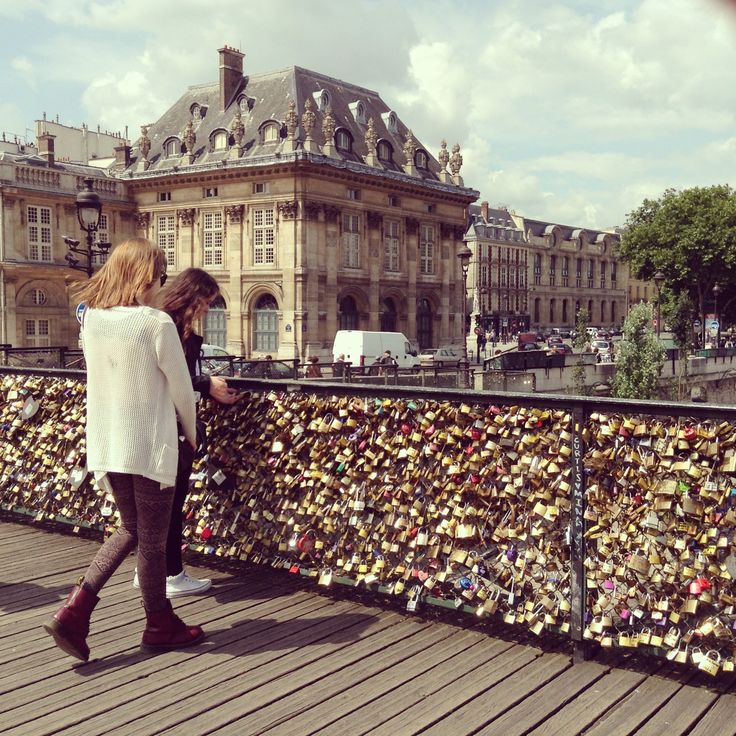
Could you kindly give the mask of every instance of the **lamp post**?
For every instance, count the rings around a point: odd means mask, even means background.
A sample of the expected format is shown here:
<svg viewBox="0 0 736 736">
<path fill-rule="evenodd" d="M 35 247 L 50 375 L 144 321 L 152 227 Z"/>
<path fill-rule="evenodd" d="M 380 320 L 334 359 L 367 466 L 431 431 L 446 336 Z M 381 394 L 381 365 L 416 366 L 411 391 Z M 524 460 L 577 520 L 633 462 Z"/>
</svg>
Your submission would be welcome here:
<svg viewBox="0 0 736 736">
<path fill-rule="evenodd" d="M 85 233 L 86 247 L 80 247 L 80 241 L 67 236 L 63 238 L 68 250 L 65 258 L 70 268 L 85 272 L 90 279 L 94 272 L 93 260 L 95 256 L 106 256 L 111 246 L 109 242 L 93 241 L 94 235 L 98 229 L 102 210 L 102 205 L 99 195 L 93 191 L 93 179 L 89 177 L 84 179 L 85 188 L 77 195 L 75 202 L 78 220 L 81 228 Z M 80 264 L 79 259 L 74 257 L 74 253 L 86 257 L 86 264 Z"/>
<path fill-rule="evenodd" d="M 720 321 L 718 309 L 718 296 L 721 290 L 721 288 L 717 282 L 713 287 L 714 301 L 714 307 L 715 319 L 717 324 L 716 331 L 717 334 L 716 339 L 716 348 L 720 348 Z"/>
<path fill-rule="evenodd" d="M 661 289 L 666 277 L 664 273 L 660 270 L 654 276 L 654 280 L 657 293 L 657 328 L 656 333 L 658 340 L 661 333 Z"/>
<path fill-rule="evenodd" d="M 472 257 L 472 251 L 466 244 L 457 254 L 461 264 L 463 282 L 462 297 L 462 311 L 463 315 L 462 322 L 462 334 L 463 340 L 462 345 L 463 349 L 462 354 L 462 365 L 461 369 L 464 377 L 464 383 L 465 387 L 469 387 L 469 366 L 467 350 L 466 319 L 467 321 L 467 279 L 470 261 Z"/>
</svg>

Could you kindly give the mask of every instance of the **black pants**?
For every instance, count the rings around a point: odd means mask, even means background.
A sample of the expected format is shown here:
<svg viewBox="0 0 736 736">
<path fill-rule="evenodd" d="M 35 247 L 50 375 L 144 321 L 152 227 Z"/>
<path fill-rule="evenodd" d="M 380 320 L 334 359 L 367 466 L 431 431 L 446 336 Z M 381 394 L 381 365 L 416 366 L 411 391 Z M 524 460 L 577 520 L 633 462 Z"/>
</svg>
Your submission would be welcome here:
<svg viewBox="0 0 736 736">
<path fill-rule="evenodd" d="M 176 576 L 183 571 L 182 544 L 183 509 L 189 489 L 189 483 L 194 457 L 194 452 L 188 443 L 179 441 L 179 459 L 173 500 L 166 546 L 166 573 L 168 577 Z"/>
</svg>

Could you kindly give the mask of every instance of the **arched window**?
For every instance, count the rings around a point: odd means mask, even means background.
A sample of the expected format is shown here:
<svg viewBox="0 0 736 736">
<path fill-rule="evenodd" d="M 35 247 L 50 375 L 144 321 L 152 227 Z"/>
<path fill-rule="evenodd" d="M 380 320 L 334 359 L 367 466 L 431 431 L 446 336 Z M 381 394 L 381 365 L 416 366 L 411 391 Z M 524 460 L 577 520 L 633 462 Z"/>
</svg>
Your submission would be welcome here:
<svg viewBox="0 0 736 736">
<path fill-rule="evenodd" d="M 226 149 L 228 145 L 228 134 L 224 131 L 218 131 L 214 133 L 212 141 L 214 150 L 219 150 Z"/>
<path fill-rule="evenodd" d="M 594 319 L 593 310 L 593 302 L 592 300 L 588 300 L 587 310 L 589 318 L 590 320 Z"/>
<path fill-rule="evenodd" d="M 554 325 L 556 320 L 555 321 L 556 300 L 551 298 L 549 308 L 549 315 L 550 325 Z"/>
<path fill-rule="evenodd" d="M 274 142 L 278 141 L 279 137 L 279 126 L 273 122 L 269 122 L 264 125 L 261 130 L 262 139 L 263 143 L 267 143 Z"/>
<path fill-rule="evenodd" d="M 433 313 L 431 304 L 428 299 L 424 298 L 419 300 L 417 307 L 417 339 L 420 349 L 430 348 L 433 347 Z"/>
<path fill-rule="evenodd" d="M 181 145 L 178 139 L 172 138 L 165 143 L 165 153 L 167 157 L 171 157 L 180 155 L 181 151 Z"/>
<path fill-rule="evenodd" d="M 601 300 L 601 310 L 600 314 L 601 320 L 602 325 L 605 324 L 606 318 L 606 304 L 605 300 Z"/>
<path fill-rule="evenodd" d="M 568 321 L 568 300 L 563 298 L 562 303 L 562 323 L 566 325 Z"/>
<path fill-rule="evenodd" d="M 387 298 L 383 300 L 383 308 L 381 314 L 381 331 L 388 332 L 392 332 L 396 331 L 397 315 L 395 301 L 391 298 Z"/>
<path fill-rule="evenodd" d="M 616 325 L 617 318 L 616 309 L 616 302 L 612 300 L 611 305 L 611 325 L 615 327 Z"/>
<path fill-rule="evenodd" d="M 257 300 L 254 311 L 254 318 L 253 349 L 257 351 L 272 353 L 278 351 L 278 329 L 279 315 L 277 302 L 271 294 L 264 294 Z"/>
<path fill-rule="evenodd" d="M 540 321 L 540 313 L 541 299 L 537 297 L 534 300 L 534 315 L 533 320 L 537 325 Z"/>
<path fill-rule="evenodd" d="M 346 330 L 358 329 L 359 323 L 359 317 L 357 307 L 355 300 L 352 296 L 346 296 L 339 302 L 339 329 Z"/>
<path fill-rule="evenodd" d="M 352 150 L 352 138 L 349 133 L 346 129 L 340 128 L 335 133 L 335 144 L 338 149 L 348 152 Z"/>
<path fill-rule="evenodd" d="M 33 289 L 31 293 L 31 299 L 33 304 L 37 306 L 41 306 L 45 304 L 47 300 L 46 292 L 41 289 Z"/>
<path fill-rule="evenodd" d="M 208 344 L 215 345 L 225 348 L 227 343 L 226 324 L 225 303 L 222 297 L 218 297 L 211 305 L 205 318 L 204 329 L 204 342 Z"/>
<path fill-rule="evenodd" d="M 379 160 L 384 161 L 391 162 L 393 155 L 393 151 L 392 147 L 390 143 L 382 140 L 378 142 L 377 149 L 377 153 Z"/>
</svg>

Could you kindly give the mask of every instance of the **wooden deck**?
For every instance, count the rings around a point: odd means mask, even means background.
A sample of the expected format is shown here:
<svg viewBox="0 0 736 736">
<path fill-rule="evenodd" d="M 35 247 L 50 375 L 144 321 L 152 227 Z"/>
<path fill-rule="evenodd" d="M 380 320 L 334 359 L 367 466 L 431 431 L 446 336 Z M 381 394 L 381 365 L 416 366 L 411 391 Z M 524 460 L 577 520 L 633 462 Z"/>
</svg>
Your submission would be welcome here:
<svg viewBox="0 0 736 736">
<path fill-rule="evenodd" d="M 78 664 L 55 647 L 39 625 L 52 613 L 91 558 L 99 543 L 8 522 L 0 524 L 0 733 L 39 736 L 46 734 L 122 735 L 285 734 L 401 736 L 405 734 L 594 735 L 651 734 L 713 736 L 736 733 L 736 706 L 733 678 L 714 681 L 701 674 L 675 670 L 667 663 L 612 664 L 600 661 L 571 664 L 570 656 L 492 637 L 487 634 L 325 595 L 310 581 L 300 581 L 282 573 L 253 569 L 235 574 L 193 568 L 216 579 L 210 596 L 179 599 L 174 606 L 185 620 L 204 625 L 209 639 L 192 650 L 150 656 L 138 652 L 143 617 L 138 594 L 132 587 L 133 557 L 125 563 L 106 587 L 93 617 L 90 663 Z"/>
</svg>

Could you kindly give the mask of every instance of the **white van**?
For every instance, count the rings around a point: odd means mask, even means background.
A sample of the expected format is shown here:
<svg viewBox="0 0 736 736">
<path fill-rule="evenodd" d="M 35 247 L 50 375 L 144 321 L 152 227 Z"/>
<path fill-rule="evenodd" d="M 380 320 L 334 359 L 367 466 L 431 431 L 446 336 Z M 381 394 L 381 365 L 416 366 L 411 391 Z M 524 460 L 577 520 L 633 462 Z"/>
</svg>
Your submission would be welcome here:
<svg viewBox="0 0 736 736">
<path fill-rule="evenodd" d="M 344 361 L 351 363 L 352 368 L 370 366 L 383 356 L 384 351 L 389 350 L 400 369 L 418 369 L 420 365 L 419 357 L 411 347 L 410 342 L 403 333 L 356 330 L 339 330 L 336 334 L 333 345 L 333 360 L 337 360 L 340 355 L 344 355 Z"/>
</svg>

